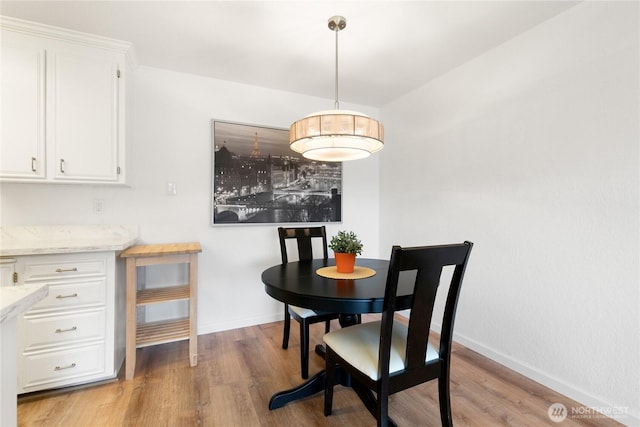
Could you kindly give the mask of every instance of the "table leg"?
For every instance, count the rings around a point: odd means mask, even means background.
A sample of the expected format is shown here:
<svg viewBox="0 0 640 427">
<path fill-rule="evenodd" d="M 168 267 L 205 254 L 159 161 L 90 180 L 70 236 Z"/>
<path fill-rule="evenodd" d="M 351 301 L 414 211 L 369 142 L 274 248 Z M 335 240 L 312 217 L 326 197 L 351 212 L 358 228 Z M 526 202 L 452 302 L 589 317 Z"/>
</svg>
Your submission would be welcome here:
<svg viewBox="0 0 640 427">
<path fill-rule="evenodd" d="M 315 348 L 315 353 L 324 359 L 325 359 L 326 350 L 323 344 L 317 344 Z"/>
<path fill-rule="evenodd" d="M 324 390 L 326 374 L 324 370 L 315 375 L 305 382 L 297 387 L 274 394 L 269 403 L 269 409 L 271 410 L 279 408 L 290 402 L 311 396 Z M 341 327 L 346 327 L 361 323 L 361 315 L 357 314 L 341 314 L 339 320 Z M 351 387 L 351 376 L 343 372 L 340 366 L 337 366 L 335 372 L 335 379 L 334 384 L 339 384 L 347 387 Z M 325 348 L 321 343 L 315 346 L 315 352 L 324 359 L 325 355 Z"/>
<path fill-rule="evenodd" d="M 326 374 L 324 370 L 316 374 L 300 386 L 274 394 L 270 400 L 269 405 L 269 409 L 272 410 L 279 408 L 290 402 L 314 395 L 319 392 L 324 390 Z"/>
<path fill-rule="evenodd" d="M 137 325 L 136 318 L 136 305 L 137 283 L 137 270 L 135 258 L 127 258 L 126 261 L 126 350 L 125 373 L 125 380 L 134 379 L 136 362 L 136 329 Z"/>
<path fill-rule="evenodd" d="M 305 398 L 324 391 L 326 382 L 326 371 L 322 370 L 316 374 L 304 383 L 291 389 L 274 394 L 270 400 L 269 405 L 270 410 L 278 409 L 291 402 Z M 352 388 L 375 419 L 376 413 L 376 401 L 371 390 L 354 381 L 351 381 L 351 376 L 342 370 L 341 366 L 336 366 L 334 384 Z M 391 427 L 396 427 L 397 425 L 389 416 L 387 424 Z M 320 347 L 324 353 L 324 348 L 319 344 L 316 348 L 317 353 Z"/>
<path fill-rule="evenodd" d="M 319 372 L 302 384 L 291 389 L 274 394 L 270 400 L 269 405 L 269 409 L 271 410 L 279 408 L 290 402 L 302 399 L 324 391 L 326 380 L 326 373 L 324 370 Z M 351 386 L 350 375 L 345 375 L 340 366 L 337 366 L 335 373 L 335 384 L 339 384 L 345 386 Z"/>
<path fill-rule="evenodd" d="M 359 314 L 340 314 L 339 319 L 339 323 L 343 328 L 346 327 L 355 325 L 361 323 L 361 315 Z"/>
</svg>

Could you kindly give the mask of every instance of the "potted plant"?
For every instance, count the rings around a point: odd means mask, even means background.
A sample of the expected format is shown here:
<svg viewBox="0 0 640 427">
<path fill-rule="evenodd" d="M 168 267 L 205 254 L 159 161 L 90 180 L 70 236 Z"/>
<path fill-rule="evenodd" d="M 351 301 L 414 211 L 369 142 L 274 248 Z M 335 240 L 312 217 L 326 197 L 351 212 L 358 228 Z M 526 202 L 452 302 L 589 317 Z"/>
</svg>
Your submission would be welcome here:
<svg viewBox="0 0 640 427">
<path fill-rule="evenodd" d="M 354 270 L 356 256 L 362 253 L 363 244 L 361 242 L 353 231 L 339 231 L 337 235 L 333 236 L 330 241 L 328 247 L 334 251 L 336 263 L 337 271 L 341 273 L 352 273 Z"/>
</svg>

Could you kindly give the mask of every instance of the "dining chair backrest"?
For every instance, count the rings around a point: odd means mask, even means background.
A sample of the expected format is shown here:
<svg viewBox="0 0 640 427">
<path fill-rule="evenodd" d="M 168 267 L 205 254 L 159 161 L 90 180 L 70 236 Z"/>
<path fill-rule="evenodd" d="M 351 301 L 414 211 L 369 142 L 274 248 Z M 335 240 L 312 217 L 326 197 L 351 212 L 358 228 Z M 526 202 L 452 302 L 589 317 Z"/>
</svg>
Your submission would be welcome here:
<svg viewBox="0 0 640 427">
<path fill-rule="evenodd" d="M 287 263 L 289 258 L 287 252 L 286 241 L 294 238 L 297 242 L 298 256 L 300 261 L 309 261 L 313 259 L 313 244 L 312 239 L 316 238 L 321 239 L 322 243 L 323 259 L 327 259 L 328 255 L 326 231 L 325 226 L 319 226 L 315 227 L 299 227 L 291 228 L 279 227 L 278 230 L 282 261 L 283 264 Z"/>
<path fill-rule="evenodd" d="M 454 267 L 448 289 L 442 322 L 439 349 L 439 358 L 445 365 L 449 365 L 454 320 L 461 286 L 466 266 L 473 243 L 466 242 L 459 244 L 403 248 L 399 246 L 393 246 L 388 271 L 381 325 L 381 336 L 380 340 L 378 372 L 382 381 L 389 377 L 389 363 L 397 287 L 401 272 L 414 271 L 415 275 L 413 298 L 408 326 L 406 351 L 404 375 L 398 375 L 398 378 L 390 378 L 389 391 L 406 388 L 433 378 L 437 364 L 431 366 L 425 363 L 429 334 L 436 297 L 444 268 L 450 266 Z"/>
<path fill-rule="evenodd" d="M 441 421 L 443 426 L 452 426 L 449 385 L 452 336 L 454 319 L 462 281 L 473 244 L 467 241 L 463 243 L 434 246 L 410 247 L 393 246 L 387 275 L 382 315 L 380 321 L 373 321 L 325 334 L 325 398 L 324 413 L 328 416 L 332 413 L 333 391 L 338 365 L 349 374 L 354 383 L 367 388 L 358 392 L 366 406 L 376 418 L 378 427 L 384 427 L 392 424 L 388 417 L 388 403 L 390 395 L 431 380 L 438 379 L 438 386 Z M 428 342 L 437 292 L 451 273 L 445 304 L 438 350 Z M 394 325 L 394 312 L 408 308 L 404 303 L 396 305 L 396 296 L 400 281 L 403 293 L 412 287 L 412 298 L 408 326 L 399 321 Z M 372 357 L 377 352 L 377 361 Z"/>
</svg>

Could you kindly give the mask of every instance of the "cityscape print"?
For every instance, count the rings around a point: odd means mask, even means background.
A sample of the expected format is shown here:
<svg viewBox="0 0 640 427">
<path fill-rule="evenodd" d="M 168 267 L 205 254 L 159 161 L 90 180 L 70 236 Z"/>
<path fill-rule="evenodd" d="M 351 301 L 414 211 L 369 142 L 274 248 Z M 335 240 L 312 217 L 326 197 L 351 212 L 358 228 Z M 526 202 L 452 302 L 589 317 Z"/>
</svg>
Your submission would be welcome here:
<svg viewBox="0 0 640 427">
<path fill-rule="evenodd" d="M 289 130 L 212 120 L 213 147 L 212 224 L 331 222 L 341 222 L 342 164 L 338 162 L 321 162 L 309 160 L 289 148 Z"/>
</svg>

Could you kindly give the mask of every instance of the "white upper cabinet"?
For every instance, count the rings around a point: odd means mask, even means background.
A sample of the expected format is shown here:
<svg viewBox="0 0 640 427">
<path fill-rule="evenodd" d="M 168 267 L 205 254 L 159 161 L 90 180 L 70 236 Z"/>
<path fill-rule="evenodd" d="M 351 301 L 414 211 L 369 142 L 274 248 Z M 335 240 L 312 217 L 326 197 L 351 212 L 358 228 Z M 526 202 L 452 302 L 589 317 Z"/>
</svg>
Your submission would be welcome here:
<svg viewBox="0 0 640 427">
<path fill-rule="evenodd" d="M 0 144 L 0 180 L 7 182 L 126 184 L 129 170 L 127 155 L 129 141 L 127 137 L 127 93 L 131 91 L 129 76 L 132 50 L 128 43 L 5 17 L 1 17 L 2 109 L 1 115 L 2 137 Z"/>
<path fill-rule="evenodd" d="M 0 54 L 1 89 L 0 93 L 1 105 L 1 119 L 0 170 L 3 178 L 11 178 L 31 180 L 43 180 L 45 176 L 45 49 L 27 42 L 14 34 L 2 31 L 2 42 Z"/>
</svg>

